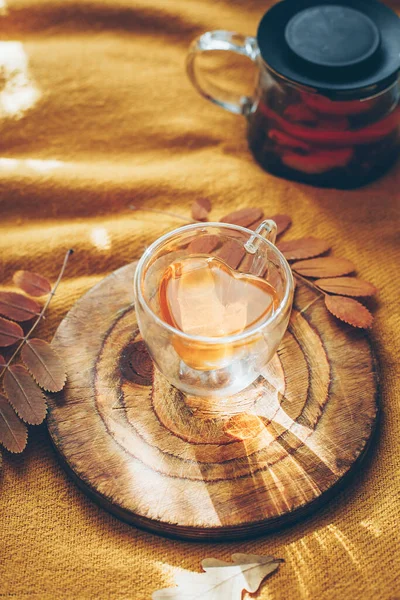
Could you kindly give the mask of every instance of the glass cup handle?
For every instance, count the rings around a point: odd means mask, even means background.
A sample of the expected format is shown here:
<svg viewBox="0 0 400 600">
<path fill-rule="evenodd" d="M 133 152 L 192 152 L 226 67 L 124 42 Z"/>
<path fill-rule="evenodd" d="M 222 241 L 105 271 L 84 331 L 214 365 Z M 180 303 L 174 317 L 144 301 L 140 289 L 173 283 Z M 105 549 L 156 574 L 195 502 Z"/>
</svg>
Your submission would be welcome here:
<svg viewBox="0 0 400 600">
<path fill-rule="evenodd" d="M 277 233 L 277 226 L 275 221 L 269 219 L 261 222 L 254 233 L 259 235 L 273 244 L 275 244 Z M 257 235 L 252 235 L 249 239 L 244 246 L 245 250 L 250 254 L 254 254 L 257 252 L 258 246 L 260 242 Z"/>
<path fill-rule="evenodd" d="M 246 96 L 239 96 L 214 84 L 201 74 L 201 70 L 196 63 L 196 59 L 201 55 L 208 51 L 212 50 L 233 52 L 247 57 L 254 62 L 256 62 L 260 54 L 256 39 L 252 37 L 242 35 L 234 32 L 222 31 L 214 31 L 205 33 L 193 41 L 189 49 L 186 64 L 188 76 L 194 86 L 202 96 L 226 110 L 235 114 L 247 114 L 254 102 L 253 98 Z"/>
</svg>

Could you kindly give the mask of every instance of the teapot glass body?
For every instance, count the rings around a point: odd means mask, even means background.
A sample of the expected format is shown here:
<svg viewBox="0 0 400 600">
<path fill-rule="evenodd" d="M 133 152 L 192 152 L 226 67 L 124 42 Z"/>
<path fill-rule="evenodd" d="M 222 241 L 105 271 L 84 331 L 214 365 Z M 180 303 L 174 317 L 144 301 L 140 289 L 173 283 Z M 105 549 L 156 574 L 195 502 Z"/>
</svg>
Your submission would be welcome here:
<svg viewBox="0 0 400 600">
<path fill-rule="evenodd" d="M 347 189 L 358 187 L 375 179 L 385 172 L 399 156 L 400 88 L 398 80 L 391 80 L 384 89 L 361 90 L 358 98 L 357 91 L 333 98 L 316 90 L 287 79 L 273 70 L 262 58 L 255 38 L 243 36 L 232 32 L 216 31 L 206 33 L 193 42 L 188 55 L 187 66 L 189 78 L 200 93 L 205 97 L 228 111 L 246 116 L 248 124 L 247 133 L 249 147 L 258 163 L 267 171 L 272 174 L 318 186 Z M 244 55 L 256 64 L 257 81 L 254 93 L 250 96 L 239 96 L 217 86 L 208 79 L 201 65 L 201 57 L 204 53 L 215 50 L 233 52 Z"/>
</svg>

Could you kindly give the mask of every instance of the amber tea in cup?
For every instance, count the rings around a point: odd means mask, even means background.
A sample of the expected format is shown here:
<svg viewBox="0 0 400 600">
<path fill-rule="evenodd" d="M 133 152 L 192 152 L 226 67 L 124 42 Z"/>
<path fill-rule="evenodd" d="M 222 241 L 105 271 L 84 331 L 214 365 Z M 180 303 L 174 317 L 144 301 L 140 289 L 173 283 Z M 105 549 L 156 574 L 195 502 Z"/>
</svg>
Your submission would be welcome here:
<svg viewBox="0 0 400 600">
<path fill-rule="evenodd" d="M 166 322 L 188 335 L 215 337 L 226 337 L 243 333 L 260 323 L 277 308 L 279 303 L 277 291 L 263 278 L 242 273 L 238 274 L 223 261 L 214 256 L 194 254 L 173 263 L 164 271 L 159 290 L 160 316 Z M 174 345 L 178 353 L 188 366 L 196 370 L 213 370 L 224 367 L 232 358 L 237 348 L 232 348 L 229 343 L 222 343 L 211 351 L 192 344 L 186 345 L 177 340 Z"/>
<path fill-rule="evenodd" d="M 255 232 L 238 226 L 216 223 L 190 225 L 179 229 L 156 241 L 146 252 L 139 263 L 135 277 L 136 310 L 141 333 L 158 368 L 176 388 L 194 395 L 217 397 L 231 395 L 244 389 L 260 375 L 262 369 L 272 357 L 287 327 L 293 296 L 293 282 L 290 268 L 283 256 L 272 243 L 275 238 L 276 227 L 273 221 L 264 221 Z"/>
</svg>

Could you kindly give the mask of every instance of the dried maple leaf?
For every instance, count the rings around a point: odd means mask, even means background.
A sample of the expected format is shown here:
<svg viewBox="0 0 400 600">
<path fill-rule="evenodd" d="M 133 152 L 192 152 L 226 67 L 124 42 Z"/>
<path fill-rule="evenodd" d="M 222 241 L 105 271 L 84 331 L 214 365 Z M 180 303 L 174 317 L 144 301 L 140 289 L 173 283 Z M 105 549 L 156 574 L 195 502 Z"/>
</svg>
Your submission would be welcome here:
<svg viewBox="0 0 400 600">
<path fill-rule="evenodd" d="M 27 321 L 40 314 L 40 307 L 38 303 L 32 299 L 15 292 L 0 291 L 0 314 L 12 320 L 20 322 Z"/>
<path fill-rule="evenodd" d="M 23 338 L 24 334 L 22 328 L 16 323 L 0 317 L 0 347 L 6 347 L 12 345 Z"/>
<path fill-rule="evenodd" d="M 341 296 L 333 296 L 325 295 L 325 305 L 332 314 L 339 319 L 355 327 L 362 328 L 368 328 L 372 325 L 373 317 L 366 307 L 362 304 L 354 299 Z"/>
<path fill-rule="evenodd" d="M 42 296 L 47 295 L 51 292 L 51 285 L 49 281 L 44 277 L 36 273 L 31 272 L 23 270 L 19 270 L 14 273 L 13 280 L 14 284 L 21 288 L 24 291 L 31 296 L 38 297 Z"/>
<path fill-rule="evenodd" d="M 280 242 L 277 246 L 278 248 L 283 254 L 287 260 L 307 259 L 312 258 L 324 253 L 330 249 L 330 244 L 324 240 L 319 239 L 312 237 L 307 237 L 298 239 Z"/>
<path fill-rule="evenodd" d="M 316 285 L 323 290 L 330 293 L 345 296 L 356 296 L 354 297 L 370 296 L 374 295 L 377 291 L 376 287 L 369 282 L 353 277 L 337 277 L 333 278 L 320 279 L 314 282 Z"/>
<path fill-rule="evenodd" d="M 27 442 L 27 427 L 17 416 L 4 395 L 0 394 L 0 443 L 12 453 L 19 453 L 23 451 Z"/>
<path fill-rule="evenodd" d="M 211 209 L 211 203 L 207 198 L 202 198 L 194 201 L 191 208 L 191 212 L 193 219 L 201 221 L 206 221 L 208 218 L 208 214 Z"/>
<path fill-rule="evenodd" d="M 354 271 L 355 267 L 353 263 L 347 259 L 331 257 L 327 257 L 318 258 L 300 261 L 292 264 L 292 269 L 296 272 L 306 277 L 316 278 L 335 277 L 348 274 Z"/>
<path fill-rule="evenodd" d="M 263 217 L 263 213 L 262 209 L 255 207 L 247 207 L 233 212 L 226 215 L 219 220 L 222 222 L 237 225 L 244 227 L 248 227 Z"/>
<path fill-rule="evenodd" d="M 47 409 L 45 397 L 39 387 L 32 378 L 26 368 L 22 365 L 17 364 L 9 367 L 6 372 L 3 381 L 4 389 L 9 401 L 20 418 L 29 424 L 36 425 L 41 424 L 46 415 Z"/>
<path fill-rule="evenodd" d="M 62 361 L 50 344 L 42 340 L 34 338 L 35 339 L 28 339 L 22 349 L 21 354 L 22 359 L 25 365 L 38 384 L 47 391 L 54 392 L 60 391 L 64 386 L 66 379 L 65 369 Z"/>
<path fill-rule="evenodd" d="M 178 587 L 159 590 L 152 594 L 153 600 L 242 600 L 244 590 L 254 594 L 258 590 L 264 578 L 275 571 L 284 560 L 268 556 L 264 556 L 238 553 L 232 555 L 233 564 L 213 558 L 207 558 L 202 561 L 202 566 L 205 572 L 201 574 L 184 572 L 176 574 L 176 581 Z"/>
<path fill-rule="evenodd" d="M 217 247 L 220 242 L 220 238 L 215 235 L 206 235 L 197 237 L 189 244 L 188 249 L 189 253 L 207 254 L 213 251 Z"/>
<path fill-rule="evenodd" d="M 243 245 L 238 241 L 233 239 L 228 241 L 221 246 L 216 255 L 233 269 L 236 269 L 241 262 L 245 255 L 245 250 Z"/>
</svg>

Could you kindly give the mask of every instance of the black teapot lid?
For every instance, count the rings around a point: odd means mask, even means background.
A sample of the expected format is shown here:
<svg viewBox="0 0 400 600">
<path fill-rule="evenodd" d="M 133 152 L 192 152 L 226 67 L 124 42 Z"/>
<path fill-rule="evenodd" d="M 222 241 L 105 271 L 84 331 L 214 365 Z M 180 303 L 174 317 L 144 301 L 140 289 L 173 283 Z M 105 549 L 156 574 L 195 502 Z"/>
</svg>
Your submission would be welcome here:
<svg viewBox="0 0 400 600">
<path fill-rule="evenodd" d="M 260 23 L 257 36 L 258 43 L 262 57 L 268 68 L 285 79 L 319 92 L 332 98 L 361 98 L 378 93 L 389 86 L 396 80 L 400 66 L 400 19 L 391 9 L 374 0 L 347 0 L 342 2 L 333 0 L 283 0 L 275 5 L 265 14 Z"/>
</svg>

